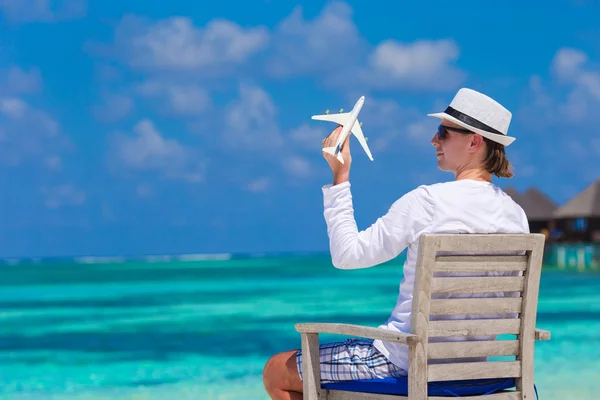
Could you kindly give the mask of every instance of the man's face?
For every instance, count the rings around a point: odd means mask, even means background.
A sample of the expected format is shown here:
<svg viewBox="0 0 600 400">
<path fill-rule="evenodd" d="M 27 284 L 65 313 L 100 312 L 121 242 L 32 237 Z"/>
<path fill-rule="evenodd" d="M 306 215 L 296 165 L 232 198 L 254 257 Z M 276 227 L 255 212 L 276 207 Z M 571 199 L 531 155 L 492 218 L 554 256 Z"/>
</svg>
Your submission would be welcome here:
<svg viewBox="0 0 600 400">
<path fill-rule="evenodd" d="M 444 119 L 441 122 L 442 127 L 446 127 L 443 131 L 442 140 L 439 139 L 437 131 L 431 141 L 432 145 L 436 148 L 436 154 L 439 168 L 444 171 L 455 172 L 463 166 L 469 164 L 473 158 L 473 141 L 476 140 L 474 134 L 463 134 L 451 129 L 456 128 L 464 131 L 463 127 Z"/>
</svg>

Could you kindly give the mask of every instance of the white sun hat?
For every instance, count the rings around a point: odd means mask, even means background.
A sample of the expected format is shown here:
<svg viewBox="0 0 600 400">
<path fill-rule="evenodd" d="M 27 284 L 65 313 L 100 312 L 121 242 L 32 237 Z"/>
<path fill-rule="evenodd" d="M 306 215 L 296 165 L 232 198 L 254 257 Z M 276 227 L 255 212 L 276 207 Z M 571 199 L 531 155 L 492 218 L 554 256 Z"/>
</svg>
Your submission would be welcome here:
<svg viewBox="0 0 600 400">
<path fill-rule="evenodd" d="M 511 121 L 512 115 L 507 109 L 494 100 L 487 96 L 474 90 L 466 88 L 461 88 L 457 93 L 448 107 L 444 112 L 431 114 L 428 115 L 436 118 L 445 119 L 472 131 L 492 141 L 497 142 L 505 146 L 509 145 L 516 139 L 506 135 Z"/>
</svg>

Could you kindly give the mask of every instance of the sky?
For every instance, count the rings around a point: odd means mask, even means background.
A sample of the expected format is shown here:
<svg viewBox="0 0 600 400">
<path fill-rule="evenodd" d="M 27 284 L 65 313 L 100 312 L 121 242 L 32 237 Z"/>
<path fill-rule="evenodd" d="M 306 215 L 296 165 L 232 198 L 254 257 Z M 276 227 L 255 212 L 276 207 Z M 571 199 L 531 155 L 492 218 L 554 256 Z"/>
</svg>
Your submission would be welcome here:
<svg viewBox="0 0 600 400">
<path fill-rule="evenodd" d="M 462 86 L 478 90 L 499 101 L 513 113 L 509 134 L 518 139 L 506 150 L 516 177 L 493 181 L 502 188 L 510 186 L 522 191 L 534 185 L 560 205 L 600 177 L 600 129 L 596 113 L 600 103 L 600 2 L 591 0 L 481 2 L 251 1 L 237 2 L 54 0 L 0 0 L 0 257 L 37 257 L 203 253 L 252 253 L 328 251 L 321 186 L 331 183 L 331 172 L 321 153 L 321 141 L 335 126 L 309 118 L 326 110 L 350 109 L 361 94 L 367 97 L 360 118 L 375 160 L 370 161 L 354 140 L 351 180 L 357 224 L 363 230 L 385 213 L 396 199 L 419 185 L 452 180 L 452 174 L 439 171 L 430 141 L 439 121 L 426 115 L 443 110 Z"/>
</svg>

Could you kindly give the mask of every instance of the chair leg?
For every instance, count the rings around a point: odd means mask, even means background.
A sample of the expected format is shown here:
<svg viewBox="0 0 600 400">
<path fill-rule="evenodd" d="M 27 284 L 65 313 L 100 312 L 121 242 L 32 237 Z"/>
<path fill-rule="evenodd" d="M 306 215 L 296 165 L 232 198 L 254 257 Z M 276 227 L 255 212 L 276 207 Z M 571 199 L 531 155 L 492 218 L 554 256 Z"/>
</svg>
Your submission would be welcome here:
<svg viewBox="0 0 600 400">
<path fill-rule="evenodd" d="M 301 333 L 302 347 L 302 362 L 303 384 L 303 398 L 306 400 L 319 400 L 321 392 L 320 373 L 320 356 L 319 349 L 318 334 L 314 333 Z"/>
<path fill-rule="evenodd" d="M 408 383 L 408 400 L 427 400 L 427 361 L 425 355 L 425 350 L 422 343 L 418 343 L 413 345 L 409 345 L 409 360 Z"/>
</svg>

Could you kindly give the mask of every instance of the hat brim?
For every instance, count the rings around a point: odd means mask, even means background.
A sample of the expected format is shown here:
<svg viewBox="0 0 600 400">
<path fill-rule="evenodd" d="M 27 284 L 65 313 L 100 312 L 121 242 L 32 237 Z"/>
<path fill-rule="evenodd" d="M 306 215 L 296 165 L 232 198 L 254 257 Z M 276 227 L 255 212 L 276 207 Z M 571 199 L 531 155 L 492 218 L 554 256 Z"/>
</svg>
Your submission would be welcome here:
<svg viewBox="0 0 600 400">
<path fill-rule="evenodd" d="M 439 113 L 429 114 L 427 115 L 429 116 L 441 119 L 445 119 L 465 128 L 473 131 L 488 139 L 501 144 L 505 146 L 509 146 L 516 138 L 510 136 L 499 134 L 492 133 L 476 128 L 465 123 L 443 112 Z"/>
</svg>

